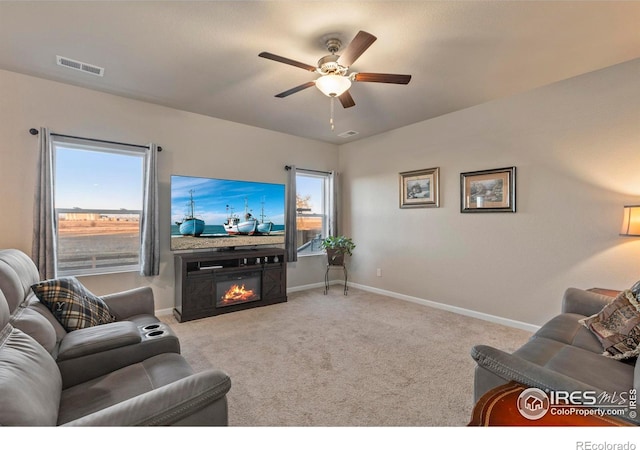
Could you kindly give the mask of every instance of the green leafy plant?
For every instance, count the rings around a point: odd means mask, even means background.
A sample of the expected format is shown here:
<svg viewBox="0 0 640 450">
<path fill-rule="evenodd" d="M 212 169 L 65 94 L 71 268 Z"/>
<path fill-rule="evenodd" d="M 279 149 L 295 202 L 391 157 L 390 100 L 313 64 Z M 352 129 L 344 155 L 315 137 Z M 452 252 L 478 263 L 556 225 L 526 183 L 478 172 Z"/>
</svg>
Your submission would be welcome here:
<svg viewBox="0 0 640 450">
<path fill-rule="evenodd" d="M 344 236 L 328 236 L 322 240 L 321 244 L 321 248 L 325 250 L 334 250 L 336 254 L 346 254 L 351 256 L 353 250 L 356 246 L 353 242 L 351 238 Z"/>
</svg>

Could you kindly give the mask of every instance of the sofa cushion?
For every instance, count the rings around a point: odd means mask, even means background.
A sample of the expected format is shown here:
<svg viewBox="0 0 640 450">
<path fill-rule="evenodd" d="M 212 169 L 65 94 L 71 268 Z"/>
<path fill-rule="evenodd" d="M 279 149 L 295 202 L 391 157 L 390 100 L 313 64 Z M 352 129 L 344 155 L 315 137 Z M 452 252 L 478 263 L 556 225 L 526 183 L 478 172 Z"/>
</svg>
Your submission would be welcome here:
<svg viewBox="0 0 640 450">
<path fill-rule="evenodd" d="M 35 266 L 28 256 L 18 250 L 12 249 L 0 250 L 0 288 L 5 296 L 11 312 L 13 312 L 23 301 L 29 292 L 30 286 L 40 280 L 37 270 Z"/>
<path fill-rule="evenodd" d="M 629 389 L 633 384 L 635 366 L 632 361 L 619 361 L 604 357 L 601 354 L 540 336 L 535 336 L 513 353 L 523 359 L 591 386 L 612 392 Z"/>
<path fill-rule="evenodd" d="M 117 319 L 112 314 L 104 301 L 90 292 L 74 277 L 62 277 L 55 279 L 49 280 L 34 284 L 32 288 L 38 299 L 50 309 L 56 318 L 68 332 L 79 329 L 113 322 Z"/>
<path fill-rule="evenodd" d="M 0 329 L 4 328 L 9 322 L 10 318 L 10 313 L 7 301 L 2 291 L 0 289 Z"/>
<path fill-rule="evenodd" d="M 630 290 L 626 290 L 621 293 L 598 313 L 584 319 L 579 322 L 592 331 L 602 344 L 604 351 L 603 355 L 616 359 L 624 359 L 636 357 L 640 354 L 640 305 Z"/>
<path fill-rule="evenodd" d="M 586 316 L 570 313 L 562 313 L 552 318 L 539 329 L 534 336 L 548 338 L 565 344 L 572 345 L 601 355 L 603 349 L 601 343 L 591 331 L 578 322 Z"/>
<path fill-rule="evenodd" d="M 32 338 L 9 324 L 0 331 L 0 397 L 2 404 L 0 411 L 0 426 L 8 425 L 21 426 L 56 426 L 62 386 L 60 373 L 55 362 L 45 349 Z"/>
<path fill-rule="evenodd" d="M 628 389 L 633 385 L 634 371 L 634 364 L 615 360 L 571 346 L 565 346 L 551 359 L 547 363 L 545 367 L 555 372 L 561 373 L 579 381 L 598 388 L 609 393 L 620 392 L 623 388 Z"/>
<path fill-rule="evenodd" d="M 10 323 L 16 328 L 31 336 L 51 354 L 54 352 L 57 342 L 55 329 L 47 319 L 34 309 L 27 307 L 20 307 L 11 318 Z"/>
<path fill-rule="evenodd" d="M 193 374 L 193 371 L 183 357 L 175 353 L 168 353 L 155 356 L 140 363 L 128 366 L 103 376 L 66 389 L 62 393 L 58 423 L 60 425 L 95 412 L 187 377 Z"/>
</svg>

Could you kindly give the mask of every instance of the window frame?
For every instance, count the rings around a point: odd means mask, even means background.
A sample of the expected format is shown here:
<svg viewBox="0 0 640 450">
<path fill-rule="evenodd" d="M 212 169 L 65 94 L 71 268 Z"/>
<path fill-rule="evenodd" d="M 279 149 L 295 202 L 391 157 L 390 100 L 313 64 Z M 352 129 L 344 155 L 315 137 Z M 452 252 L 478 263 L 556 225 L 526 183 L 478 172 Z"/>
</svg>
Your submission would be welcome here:
<svg viewBox="0 0 640 450">
<path fill-rule="evenodd" d="M 59 168 L 57 158 L 59 150 L 64 149 L 120 155 L 135 158 L 139 158 L 141 167 L 140 207 L 143 208 L 144 188 L 144 180 L 147 154 L 144 148 L 137 148 L 120 144 L 95 141 L 87 139 L 64 136 L 52 136 L 52 164 L 54 219 L 55 246 L 60 249 L 59 243 L 60 237 L 60 215 L 69 213 L 96 214 L 122 214 L 127 216 L 138 215 L 138 233 L 139 241 L 137 247 L 137 262 L 133 264 L 126 264 L 102 266 L 95 266 L 95 261 L 99 260 L 99 255 L 94 255 L 94 267 L 89 268 L 67 269 L 61 268 L 59 258 L 55 262 L 57 276 L 71 276 L 102 275 L 114 273 L 139 272 L 142 264 L 141 251 L 142 230 L 141 226 L 143 209 L 127 209 L 87 208 L 58 208 L 56 204 L 56 191 L 58 172 Z"/>
<path fill-rule="evenodd" d="M 297 169 L 296 174 L 296 186 L 299 186 L 298 177 L 313 178 L 322 180 L 322 198 L 320 202 L 322 210 L 322 229 L 320 239 L 321 240 L 328 236 L 331 231 L 330 229 L 330 225 L 332 221 L 330 203 L 330 197 L 331 193 L 330 184 L 331 174 L 312 170 Z M 300 250 L 308 243 L 305 243 L 301 245 L 297 244 L 297 253 L 298 257 L 303 257 L 323 255 L 325 251 L 318 247 L 316 251 L 305 252 Z M 298 208 L 296 208 L 296 223 L 297 225 L 298 213 Z"/>
</svg>

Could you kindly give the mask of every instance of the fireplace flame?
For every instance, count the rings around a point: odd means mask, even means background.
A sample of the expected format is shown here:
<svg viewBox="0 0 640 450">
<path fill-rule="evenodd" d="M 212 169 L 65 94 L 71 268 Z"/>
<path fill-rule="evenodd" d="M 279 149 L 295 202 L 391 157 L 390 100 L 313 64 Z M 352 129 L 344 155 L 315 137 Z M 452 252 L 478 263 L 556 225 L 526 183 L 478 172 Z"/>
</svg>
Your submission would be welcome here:
<svg viewBox="0 0 640 450">
<path fill-rule="evenodd" d="M 249 301 L 255 299 L 256 295 L 252 289 L 246 289 L 244 284 L 241 285 L 233 284 L 222 297 L 221 300 L 224 303 L 231 303 Z"/>
</svg>

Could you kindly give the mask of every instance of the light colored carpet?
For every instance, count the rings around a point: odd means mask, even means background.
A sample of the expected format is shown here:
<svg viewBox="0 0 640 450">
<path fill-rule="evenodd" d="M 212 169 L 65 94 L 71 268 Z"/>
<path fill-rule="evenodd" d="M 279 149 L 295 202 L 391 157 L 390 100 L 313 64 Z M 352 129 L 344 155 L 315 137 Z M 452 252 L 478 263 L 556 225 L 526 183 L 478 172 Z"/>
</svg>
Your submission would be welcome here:
<svg viewBox="0 0 640 450">
<path fill-rule="evenodd" d="M 230 426 L 465 426 L 471 418 L 474 362 L 468 353 L 474 344 L 483 343 L 512 352 L 529 338 L 530 333 L 453 313 L 354 289 L 345 298 L 339 286 L 333 286 L 326 297 L 321 288 L 288 295 L 288 302 L 182 323 L 169 316 L 163 318 L 179 336 L 183 354 L 196 371 L 211 368 L 221 368 L 231 376 L 232 387 L 228 395 Z"/>
</svg>

